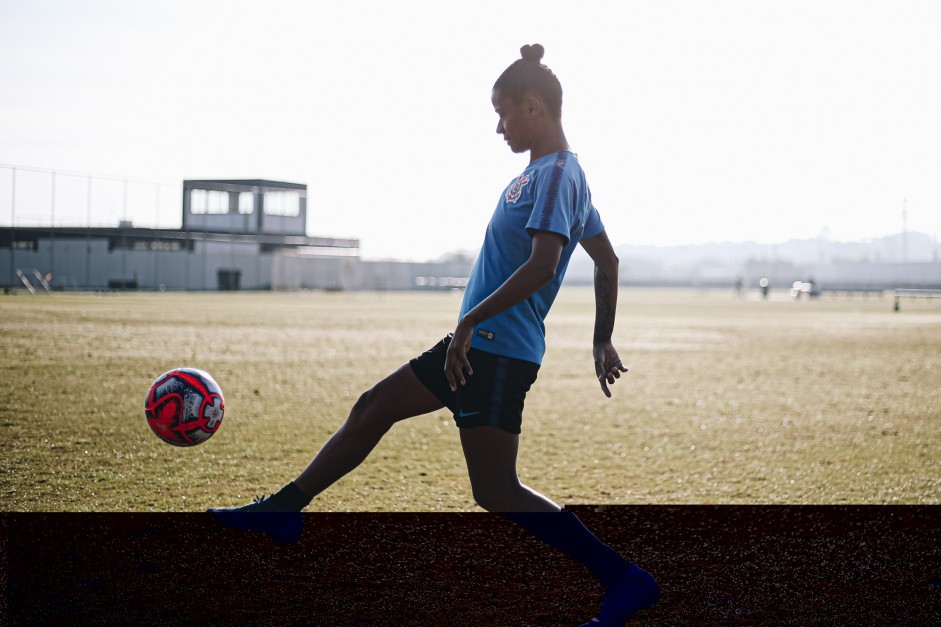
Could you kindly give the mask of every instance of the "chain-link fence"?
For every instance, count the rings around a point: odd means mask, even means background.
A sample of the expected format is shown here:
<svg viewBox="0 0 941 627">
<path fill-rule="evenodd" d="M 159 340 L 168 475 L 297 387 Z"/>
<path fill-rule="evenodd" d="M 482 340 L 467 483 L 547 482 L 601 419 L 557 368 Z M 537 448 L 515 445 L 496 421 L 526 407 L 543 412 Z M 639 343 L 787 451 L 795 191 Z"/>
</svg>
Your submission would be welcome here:
<svg viewBox="0 0 941 627">
<path fill-rule="evenodd" d="M 182 182 L 172 183 L 140 180 L 124 177 L 13 165 L 0 164 L 0 225 L 16 227 L 116 227 L 123 223 L 139 227 L 164 228 L 178 228 L 181 223 L 181 207 Z"/>
</svg>

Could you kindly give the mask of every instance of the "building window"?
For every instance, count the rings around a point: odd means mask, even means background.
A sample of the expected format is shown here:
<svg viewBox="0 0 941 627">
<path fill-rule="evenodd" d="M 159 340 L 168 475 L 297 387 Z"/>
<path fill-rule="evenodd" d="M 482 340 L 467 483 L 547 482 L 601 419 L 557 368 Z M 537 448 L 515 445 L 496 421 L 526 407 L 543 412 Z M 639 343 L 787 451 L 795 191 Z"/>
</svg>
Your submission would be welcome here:
<svg viewBox="0 0 941 627">
<path fill-rule="evenodd" d="M 239 213 L 245 215 L 252 214 L 254 210 L 254 194 L 251 192 L 240 192 L 238 198 L 238 209 Z"/>
<path fill-rule="evenodd" d="M 264 212 L 269 215 L 273 215 L 295 217 L 300 215 L 300 193 L 293 191 L 283 191 L 279 192 L 266 192 L 264 195 Z"/>
<path fill-rule="evenodd" d="M 192 214 L 224 214 L 229 212 L 229 207 L 228 192 L 213 190 L 191 189 L 190 210 Z"/>
</svg>

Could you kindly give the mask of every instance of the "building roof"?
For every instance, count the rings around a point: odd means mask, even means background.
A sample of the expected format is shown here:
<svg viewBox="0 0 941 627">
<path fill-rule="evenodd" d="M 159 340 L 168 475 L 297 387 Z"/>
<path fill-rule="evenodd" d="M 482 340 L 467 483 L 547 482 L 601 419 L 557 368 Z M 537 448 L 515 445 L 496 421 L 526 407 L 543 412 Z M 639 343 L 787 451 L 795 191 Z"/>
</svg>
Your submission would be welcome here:
<svg viewBox="0 0 941 627">
<path fill-rule="evenodd" d="M 277 188 L 299 190 L 307 190 L 307 185 L 303 184 L 262 179 L 235 179 L 213 180 L 202 179 L 200 180 L 183 180 L 184 187 L 188 188 L 197 187 L 202 184 L 227 185 L 236 185 L 250 187 L 260 187 Z"/>
<path fill-rule="evenodd" d="M 0 226 L 0 244 L 7 244 L 15 238 L 19 240 L 61 238 L 72 239 L 114 237 L 124 238 L 129 240 L 140 239 L 192 240 L 199 241 L 251 242 L 288 248 L 303 247 L 359 248 L 359 239 L 345 238 L 315 237 L 292 235 L 220 232 L 209 230 L 191 229 L 123 227 L 92 227 L 70 226 L 44 227 Z"/>
</svg>

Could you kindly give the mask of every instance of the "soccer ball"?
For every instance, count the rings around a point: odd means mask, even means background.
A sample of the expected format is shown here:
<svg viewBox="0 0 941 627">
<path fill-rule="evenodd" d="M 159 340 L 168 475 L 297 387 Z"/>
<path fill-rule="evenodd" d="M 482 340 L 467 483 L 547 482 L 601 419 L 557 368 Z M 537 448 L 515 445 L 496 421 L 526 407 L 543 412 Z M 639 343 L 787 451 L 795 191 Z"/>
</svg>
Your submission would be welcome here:
<svg viewBox="0 0 941 627">
<path fill-rule="evenodd" d="M 155 434 L 169 444 L 184 447 L 197 445 L 207 440 L 218 430 L 224 415 L 224 401 L 221 388 L 207 372 L 192 368 L 179 368 L 164 373 L 154 381 L 147 394 L 144 407 L 148 424 Z"/>
</svg>

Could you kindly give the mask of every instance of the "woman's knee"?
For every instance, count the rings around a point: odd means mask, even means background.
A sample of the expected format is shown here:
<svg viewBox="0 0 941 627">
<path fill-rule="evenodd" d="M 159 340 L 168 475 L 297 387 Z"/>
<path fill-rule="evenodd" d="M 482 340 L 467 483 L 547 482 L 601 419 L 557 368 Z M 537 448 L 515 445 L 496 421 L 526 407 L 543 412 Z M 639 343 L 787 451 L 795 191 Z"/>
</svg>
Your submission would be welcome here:
<svg viewBox="0 0 941 627">
<path fill-rule="evenodd" d="M 347 428 L 371 430 L 379 429 L 388 430 L 394 422 L 384 415 L 382 404 L 377 401 L 375 390 L 372 388 L 360 395 L 350 412 L 346 422 Z"/>
<path fill-rule="evenodd" d="M 472 491 L 475 502 L 483 509 L 492 512 L 511 511 L 517 503 L 522 487 L 518 481 L 504 480 L 500 481 L 472 481 Z"/>
<path fill-rule="evenodd" d="M 489 512 L 499 512 L 500 510 L 499 506 L 493 498 L 491 494 L 475 490 L 473 492 L 474 500 L 479 507 Z"/>
</svg>

